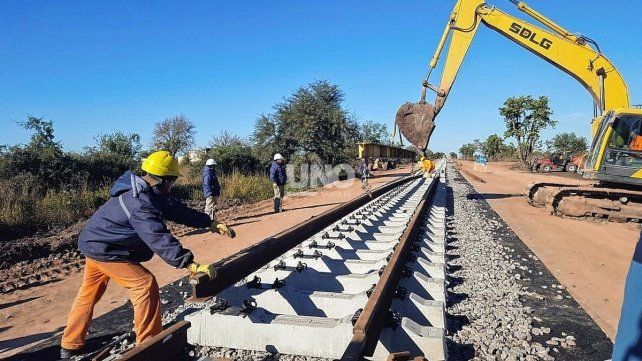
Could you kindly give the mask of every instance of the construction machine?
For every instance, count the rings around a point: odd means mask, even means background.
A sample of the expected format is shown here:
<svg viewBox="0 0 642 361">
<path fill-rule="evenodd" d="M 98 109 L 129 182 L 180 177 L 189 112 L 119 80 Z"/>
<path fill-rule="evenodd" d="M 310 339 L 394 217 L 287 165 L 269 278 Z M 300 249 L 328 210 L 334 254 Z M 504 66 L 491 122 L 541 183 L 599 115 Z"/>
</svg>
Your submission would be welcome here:
<svg viewBox="0 0 642 361">
<path fill-rule="evenodd" d="M 532 162 L 530 166 L 531 172 L 542 172 L 546 173 L 553 172 L 565 172 L 574 173 L 578 171 L 583 156 L 572 155 L 568 152 L 563 152 L 559 153 L 553 153 L 546 157 L 536 157 Z"/>
<path fill-rule="evenodd" d="M 584 177 L 598 181 L 594 186 L 541 183 L 531 185 L 527 191 L 530 203 L 537 206 L 550 206 L 555 214 L 578 217 L 596 217 L 619 221 L 639 222 L 642 218 L 642 145 L 642 109 L 631 107 L 626 83 L 616 68 L 603 54 L 595 41 L 587 37 L 567 30 L 522 2 L 510 0 L 521 11 L 540 23 L 544 27 L 537 26 L 506 13 L 482 0 L 457 0 L 430 64 L 427 76 L 422 82 L 422 90 L 419 102 L 404 104 L 399 108 L 395 120 L 402 134 L 421 152 L 425 152 L 431 135 L 435 127 L 434 120 L 444 106 L 466 54 L 480 25 L 484 25 L 531 52 L 568 74 L 582 84 L 592 97 L 594 105 L 594 117 L 591 122 L 592 139 L 589 152 L 581 168 Z M 450 41 L 439 85 L 432 85 L 429 81 L 448 39 Z M 437 94 L 434 103 L 428 103 L 425 98 L 429 89 Z"/>
</svg>

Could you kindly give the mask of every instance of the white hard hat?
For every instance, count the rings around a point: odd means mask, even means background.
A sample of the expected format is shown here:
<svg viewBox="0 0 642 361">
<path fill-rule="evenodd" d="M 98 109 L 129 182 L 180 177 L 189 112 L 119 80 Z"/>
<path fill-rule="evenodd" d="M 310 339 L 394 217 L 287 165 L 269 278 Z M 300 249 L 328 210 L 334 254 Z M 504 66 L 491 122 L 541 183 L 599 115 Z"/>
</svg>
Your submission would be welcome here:
<svg viewBox="0 0 642 361">
<path fill-rule="evenodd" d="M 274 156 L 273 160 L 282 160 L 286 159 L 279 153 L 276 153 Z"/>
<path fill-rule="evenodd" d="M 217 164 L 215 160 L 211 158 L 209 159 L 207 159 L 205 164 L 208 166 L 215 165 Z"/>
</svg>

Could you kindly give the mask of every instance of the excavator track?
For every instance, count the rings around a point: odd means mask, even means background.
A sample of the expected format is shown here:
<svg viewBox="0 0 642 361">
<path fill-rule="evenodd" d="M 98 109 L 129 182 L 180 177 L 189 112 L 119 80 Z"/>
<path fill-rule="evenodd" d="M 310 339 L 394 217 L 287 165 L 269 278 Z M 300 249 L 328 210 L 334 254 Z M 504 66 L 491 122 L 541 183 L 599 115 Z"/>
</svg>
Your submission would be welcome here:
<svg viewBox="0 0 642 361">
<path fill-rule="evenodd" d="M 551 183 L 537 183 L 529 186 L 527 193 L 530 205 L 541 207 L 550 207 L 553 214 L 566 217 L 604 219 L 615 222 L 627 222 L 640 223 L 642 219 L 642 192 L 640 191 L 581 185 L 570 185 Z"/>
<path fill-rule="evenodd" d="M 541 182 L 528 185 L 525 194 L 528 198 L 530 204 L 536 207 L 542 207 L 551 206 L 553 198 L 557 192 L 558 189 L 563 188 L 581 187 L 581 185 L 574 185 L 558 183 Z"/>
</svg>

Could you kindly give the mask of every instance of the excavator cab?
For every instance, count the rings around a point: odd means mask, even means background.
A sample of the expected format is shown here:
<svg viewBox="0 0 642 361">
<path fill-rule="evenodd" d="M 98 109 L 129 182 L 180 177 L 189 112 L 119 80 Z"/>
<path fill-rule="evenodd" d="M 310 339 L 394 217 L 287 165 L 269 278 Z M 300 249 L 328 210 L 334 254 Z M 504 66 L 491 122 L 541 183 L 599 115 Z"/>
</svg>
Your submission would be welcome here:
<svg viewBox="0 0 642 361">
<path fill-rule="evenodd" d="M 639 171 L 642 167 L 642 111 L 635 109 L 615 109 L 605 115 L 591 146 L 591 156 L 588 161 L 588 166 L 593 174 L 589 177 L 608 182 L 619 182 L 642 185 L 642 176 Z"/>
</svg>

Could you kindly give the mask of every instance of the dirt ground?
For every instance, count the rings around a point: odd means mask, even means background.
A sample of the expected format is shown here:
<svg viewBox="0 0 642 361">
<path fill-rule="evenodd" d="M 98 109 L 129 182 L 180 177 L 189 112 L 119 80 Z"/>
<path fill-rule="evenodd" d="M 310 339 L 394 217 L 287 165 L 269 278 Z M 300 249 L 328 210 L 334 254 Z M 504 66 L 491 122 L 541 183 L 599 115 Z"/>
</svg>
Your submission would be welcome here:
<svg viewBox="0 0 642 361">
<path fill-rule="evenodd" d="M 175 235 L 180 239 L 183 245 L 195 254 L 197 263 L 211 263 L 230 255 L 271 235 L 275 234 L 362 194 L 359 180 L 339 182 L 311 192 L 287 195 L 284 200 L 285 213 L 276 214 L 272 213 L 273 201 L 269 200 L 237 207 L 224 212 L 229 224 L 237 231 L 237 236 L 234 240 L 204 231 L 184 227 L 170 227 Z M 63 331 L 67 316 L 82 280 L 82 266 L 65 271 L 58 280 L 51 280 L 37 286 L 16 290 L 0 295 L 0 358 L 7 357 Z M 94 317 L 104 314 L 128 301 L 127 291 L 111 282 L 101 301 L 95 306 Z M 158 257 L 144 264 L 156 275 L 160 287 L 185 276 L 186 271 L 171 268 Z M 382 184 L 389 182 L 411 171 L 409 166 L 386 172 L 376 172 L 370 182 L 373 189 Z"/>
<path fill-rule="evenodd" d="M 564 218 L 551 215 L 548 209 L 531 207 L 522 195 L 528 184 L 538 181 L 555 182 L 570 184 L 590 183 L 580 178 L 574 179 L 567 174 L 555 174 L 530 173 L 518 169 L 515 163 L 489 163 L 487 171 L 474 170 L 474 162 L 459 162 L 465 170 L 483 179 L 485 183 L 480 182 L 464 172 L 462 174 L 513 230 L 545 264 L 548 268 L 611 339 L 615 337 L 622 299 L 625 278 L 640 231 L 636 224 L 609 223 L 601 221 Z"/>
</svg>

